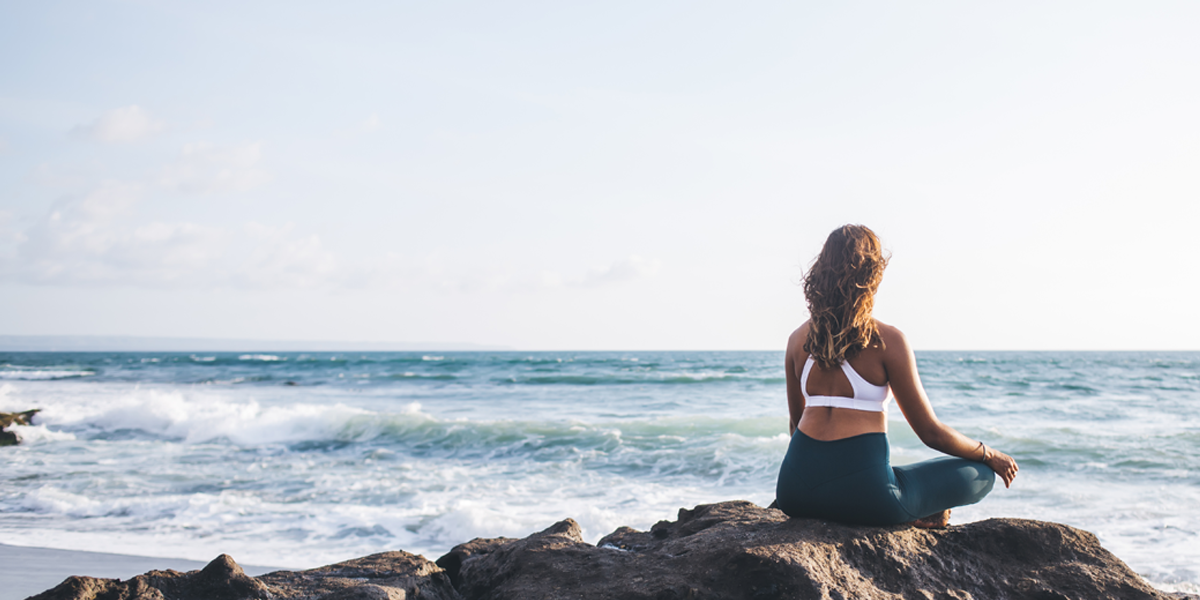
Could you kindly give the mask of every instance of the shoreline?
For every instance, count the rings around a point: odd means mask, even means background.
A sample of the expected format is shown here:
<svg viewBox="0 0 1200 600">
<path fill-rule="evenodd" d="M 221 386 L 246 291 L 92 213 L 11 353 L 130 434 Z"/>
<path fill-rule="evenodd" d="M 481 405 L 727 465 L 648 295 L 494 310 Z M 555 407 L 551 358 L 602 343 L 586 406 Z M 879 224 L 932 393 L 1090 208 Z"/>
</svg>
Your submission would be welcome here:
<svg viewBox="0 0 1200 600">
<path fill-rule="evenodd" d="M 71 576 L 88 576 L 100 578 L 115 578 L 125 580 L 152 570 L 173 570 L 185 572 L 204 568 L 206 562 L 175 558 L 143 556 L 58 549 L 0 543 L 0 600 L 21 600 L 55 587 Z M 241 565 L 248 575 L 255 576 L 287 568 L 247 565 Z"/>
</svg>

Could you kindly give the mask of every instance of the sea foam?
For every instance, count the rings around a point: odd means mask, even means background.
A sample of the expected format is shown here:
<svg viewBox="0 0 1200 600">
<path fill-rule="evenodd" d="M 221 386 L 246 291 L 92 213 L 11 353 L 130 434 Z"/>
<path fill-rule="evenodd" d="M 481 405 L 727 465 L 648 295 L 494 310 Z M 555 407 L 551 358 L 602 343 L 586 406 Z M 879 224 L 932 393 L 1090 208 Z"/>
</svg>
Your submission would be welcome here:
<svg viewBox="0 0 1200 600">
<path fill-rule="evenodd" d="M 289 405 L 265 405 L 254 399 L 236 399 L 220 393 L 205 393 L 194 390 L 170 390 L 138 388 L 104 398 L 78 398 L 46 404 L 38 416 L 47 436 L 99 430 L 105 432 L 132 431 L 188 443 L 199 443 L 222 439 L 243 446 L 309 441 L 363 441 L 378 435 L 383 428 L 371 419 L 372 411 L 342 404 L 324 405 L 302 403 Z M 413 403 L 398 414 L 405 418 L 422 418 L 419 403 Z M 65 428 L 66 433 L 52 433 Z"/>
<path fill-rule="evenodd" d="M 95 372 L 88 370 L 46 369 L 8 365 L 2 365 L 0 369 L 0 380 L 49 380 L 73 378 L 92 376 Z"/>
</svg>

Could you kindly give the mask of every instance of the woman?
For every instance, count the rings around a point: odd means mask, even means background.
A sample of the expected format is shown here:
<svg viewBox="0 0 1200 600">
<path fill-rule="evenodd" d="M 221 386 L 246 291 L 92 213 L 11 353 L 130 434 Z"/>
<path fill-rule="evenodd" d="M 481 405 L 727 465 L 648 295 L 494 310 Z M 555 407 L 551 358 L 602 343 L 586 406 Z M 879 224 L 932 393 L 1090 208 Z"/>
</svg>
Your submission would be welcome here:
<svg viewBox="0 0 1200 600">
<path fill-rule="evenodd" d="M 901 331 L 872 318 L 873 301 L 888 260 L 875 233 L 862 225 L 846 225 L 833 232 L 803 282 L 811 318 L 790 335 L 785 360 L 791 441 L 777 483 L 777 506 L 790 516 L 822 518 L 854 524 L 888 525 L 912 522 L 919 527 L 945 527 L 952 507 L 979 502 L 992 488 L 997 473 L 1008 487 L 1019 469 L 1012 458 L 964 435 L 937 420 L 920 381 L 913 351 Z M 892 468 L 886 435 L 889 388 L 908 423 L 926 445 L 949 456 Z"/>
</svg>

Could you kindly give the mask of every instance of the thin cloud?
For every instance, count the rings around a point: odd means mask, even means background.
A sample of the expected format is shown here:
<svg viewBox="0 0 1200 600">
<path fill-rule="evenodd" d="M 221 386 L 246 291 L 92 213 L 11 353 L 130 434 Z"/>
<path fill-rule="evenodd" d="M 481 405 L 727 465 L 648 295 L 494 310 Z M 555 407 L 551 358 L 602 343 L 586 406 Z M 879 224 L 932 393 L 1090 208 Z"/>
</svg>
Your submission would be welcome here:
<svg viewBox="0 0 1200 600">
<path fill-rule="evenodd" d="M 194 225 L 153 223 L 129 227 L 126 222 L 144 193 L 140 185 L 109 181 L 85 196 L 64 199 L 54 204 L 43 217 L 24 233 L 23 239 L 17 246 L 15 260 L 6 261 L 3 277 L 28 283 L 47 284 L 73 284 L 150 283 L 165 284 L 208 258 L 220 232 Z"/>
<path fill-rule="evenodd" d="M 8 241 L 9 255 L 0 255 L 0 280 L 55 286 L 130 286 L 155 289 L 188 289 L 222 287 L 241 289 L 422 289 L 448 294 L 509 293 L 611 286 L 655 276 L 660 262 L 632 255 L 566 276 L 549 271 L 489 269 L 476 265 L 444 264 L 435 256 L 406 256 L 393 253 L 340 259 L 316 234 L 301 232 L 292 224 L 241 223 L 215 226 L 195 223 L 149 220 L 137 209 L 160 193 L 177 191 L 197 193 L 245 190 L 260 184 L 269 176 L 257 167 L 262 157 L 261 143 L 224 147 L 200 144 L 185 146 L 176 161 L 160 169 L 157 178 L 145 182 L 109 181 L 94 185 L 88 192 L 59 200 L 31 225 L 18 229 L 10 215 L 0 215 L 0 232 Z M 40 166 L 33 176 L 56 183 L 62 175 Z"/>
<path fill-rule="evenodd" d="M 28 181 L 43 187 L 69 188 L 79 186 L 87 182 L 90 175 L 85 169 L 69 167 L 65 168 L 52 166 L 48 163 L 40 163 L 32 168 L 27 175 Z"/>
<path fill-rule="evenodd" d="M 333 287 L 338 285 L 344 273 L 339 270 L 338 262 L 332 252 L 325 248 L 319 236 L 314 234 L 299 236 L 294 234 L 294 225 L 272 226 L 250 223 L 240 227 L 244 239 L 243 243 L 249 242 L 250 250 L 237 256 L 238 267 L 230 272 L 230 282 L 237 287 L 251 289 L 279 289 Z"/>
<path fill-rule="evenodd" d="M 652 277 L 657 274 L 660 267 L 660 260 L 648 260 L 636 255 L 631 255 L 614 262 L 607 266 L 590 270 L 579 284 L 585 287 L 592 287 L 615 283 L 632 281 Z"/>
<path fill-rule="evenodd" d="M 109 110 L 91 124 L 76 126 L 71 133 L 77 137 L 105 143 L 128 143 L 140 141 L 149 138 L 165 129 L 165 122 L 155 118 L 138 104 Z"/>
<path fill-rule="evenodd" d="M 416 257 L 387 253 L 378 257 L 341 261 L 316 234 L 298 232 L 293 224 L 273 225 L 250 223 L 220 227 L 184 222 L 137 222 L 137 206 L 148 195 L 143 186 L 111 181 L 85 195 L 60 201 L 30 228 L 10 236 L 16 247 L 15 255 L 0 258 L 0 279 L 40 285 L 109 287 L 128 286 L 155 289 L 195 289 L 219 287 L 252 290 L 281 289 L 423 289 L 447 294 L 518 293 L 611 286 L 655 276 L 660 262 L 632 255 L 567 279 L 547 270 L 530 277 L 479 272 L 472 276 L 470 267 L 447 267 L 428 257 Z"/>
<path fill-rule="evenodd" d="M 216 227 L 184 222 L 160 222 L 136 223 L 136 205 L 144 200 L 145 190 L 137 184 L 109 182 L 85 195 L 58 201 L 45 215 L 18 237 L 14 256 L 0 258 L 0 279 L 43 285 L 92 286 L 130 285 L 151 288 L 196 288 L 222 286 L 249 289 L 288 289 L 336 285 L 339 272 L 332 254 L 323 247 L 319 237 L 294 235 L 291 226 L 273 227 L 255 225 Z"/>
<path fill-rule="evenodd" d="M 338 139 L 353 138 L 374 133 L 380 130 L 384 127 L 384 123 L 378 113 L 372 113 L 366 118 L 349 124 L 345 127 L 340 127 L 333 130 L 332 135 Z"/>
<path fill-rule="evenodd" d="M 262 154 L 262 143 L 255 142 L 223 147 L 202 143 L 184 145 L 176 161 L 162 168 L 159 174 L 158 183 L 167 189 L 188 193 L 244 192 L 271 181 L 270 173 L 258 167 Z"/>
<path fill-rule="evenodd" d="M 0 209 L 0 244 L 16 242 L 20 243 L 24 239 L 23 235 L 14 225 L 16 219 L 14 215 L 11 211 Z"/>
<path fill-rule="evenodd" d="M 662 262 L 656 259 L 646 259 L 637 255 L 630 255 L 603 266 L 591 268 L 576 277 L 565 276 L 557 272 L 544 270 L 531 277 L 517 278 L 499 282 L 492 281 L 490 285 L 477 285 L 472 287 L 497 287 L 519 292 L 529 292 L 553 289 L 588 288 L 596 288 L 652 278 L 657 275 Z M 458 286 L 465 289 L 466 285 Z"/>
</svg>

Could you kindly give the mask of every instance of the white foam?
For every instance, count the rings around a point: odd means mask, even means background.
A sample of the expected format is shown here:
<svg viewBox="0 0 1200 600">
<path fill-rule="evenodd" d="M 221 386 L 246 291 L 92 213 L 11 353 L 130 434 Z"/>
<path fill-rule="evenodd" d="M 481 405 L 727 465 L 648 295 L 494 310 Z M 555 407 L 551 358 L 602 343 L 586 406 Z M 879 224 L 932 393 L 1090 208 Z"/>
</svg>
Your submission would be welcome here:
<svg viewBox="0 0 1200 600">
<path fill-rule="evenodd" d="M 283 361 L 288 360 L 275 355 L 259 354 L 246 354 L 239 356 L 239 360 L 249 360 L 270 362 L 277 361 Z"/>
<path fill-rule="evenodd" d="M 52 430 L 69 429 L 98 429 L 104 431 L 134 430 L 191 443 L 201 443 L 223 438 L 242 446 L 326 440 L 361 441 L 379 436 L 386 423 L 382 423 L 375 412 L 339 403 L 329 405 L 311 404 L 271 405 L 252 399 L 234 400 L 220 393 L 208 393 L 206 388 L 195 390 L 133 388 L 105 397 L 59 397 L 45 403 L 39 416 L 45 435 L 37 434 L 43 439 L 54 439 Z M 418 419 L 429 419 L 421 411 L 420 403 L 411 403 L 401 408 L 399 414 Z"/>
<path fill-rule="evenodd" d="M 8 426 L 7 430 L 16 434 L 21 443 L 26 444 L 34 444 L 47 442 L 75 440 L 76 436 L 68 432 L 53 431 L 47 428 L 44 424 L 34 425 L 15 425 Z"/>
<path fill-rule="evenodd" d="M 148 496 L 117 497 L 99 500 L 52 486 L 43 486 L 24 496 L 20 503 L 24 508 L 37 513 L 91 518 L 117 515 L 153 519 L 188 506 L 186 499 L 175 497 L 169 505 L 164 505 L 162 497 Z"/>
<path fill-rule="evenodd" d="M 12 398 L 16 389 L 11 383 L 5 382 L 0 383 L 0 411 L 9 412 L 24 410 L 26 409 L 16 408 L 17 405 L 12 403 L 18 402 Z"/>
<path fill-rule="evenodd" d="M 94 376 L 96 372 L 85 370 L 44 369 L 6 365 L 0 371 L 0 379 L 7 380 L 50 380 Z"/>
</svg>

